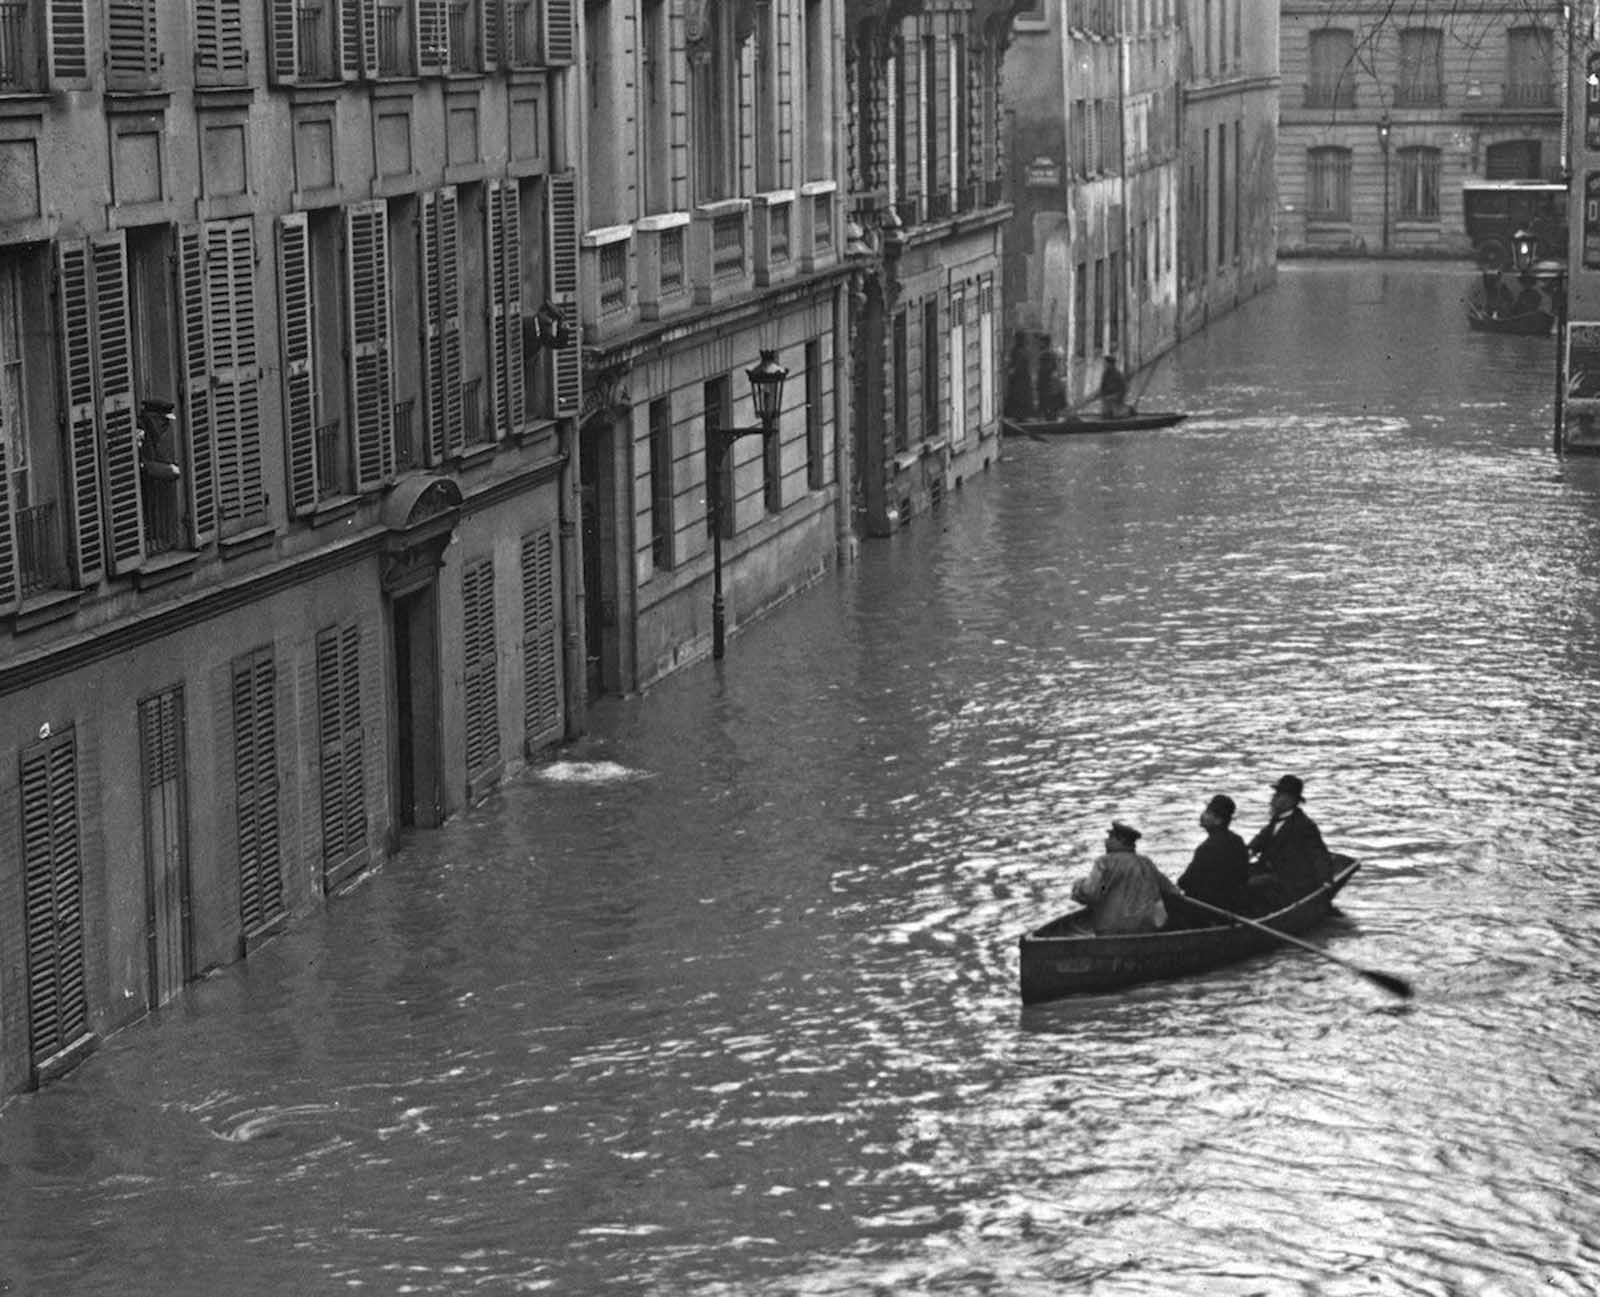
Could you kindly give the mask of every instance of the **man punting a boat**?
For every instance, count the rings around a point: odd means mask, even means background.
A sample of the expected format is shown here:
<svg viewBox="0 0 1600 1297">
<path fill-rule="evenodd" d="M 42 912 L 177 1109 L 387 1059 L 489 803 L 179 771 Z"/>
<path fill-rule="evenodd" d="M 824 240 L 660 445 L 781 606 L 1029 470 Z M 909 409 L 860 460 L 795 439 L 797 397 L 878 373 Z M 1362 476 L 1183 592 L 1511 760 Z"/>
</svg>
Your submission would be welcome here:
<svg viewBox="0 0 1600 1297">
<path fill-rule="evenodd" d="M 1303 810 L 1304 782 L 1295 775 L 1284 775 L 1273 786 L 1270 821 L 1248 844 L 1252 865 L 1249 885 L 1251 910 L 1262 914 L 1301 898 L 1332 877 L 1333 863 L 1317 826 Z"/>
<path fill-rule="evenodd" d="M 1088 920 L 1095 935 L 1156 931 L 1167 920 L 1163 897 L 1180 895 L 1175 887 L 1148 858 L 1134 849 L 1141 833 L 1123 822 L 1113 822 L 1105 843 L 1105 853 L 1086 876 L 1073 883 L 1072 898 L 1089 909 Z"/>
</svg>

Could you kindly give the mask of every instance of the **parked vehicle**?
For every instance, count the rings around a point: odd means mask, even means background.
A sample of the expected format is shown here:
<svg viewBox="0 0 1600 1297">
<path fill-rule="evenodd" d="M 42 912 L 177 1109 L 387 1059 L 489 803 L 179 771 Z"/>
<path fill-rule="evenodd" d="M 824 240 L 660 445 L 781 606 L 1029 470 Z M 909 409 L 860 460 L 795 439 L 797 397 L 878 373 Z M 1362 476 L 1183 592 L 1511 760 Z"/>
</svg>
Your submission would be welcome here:
<svg viewBox="0 0 1600 1297">
<path fill-rule="evenodd" d="M 1479 266 L 1490 271 L 1511 268 L 1514 258 L 1514 235 L 1522 229 L 1536 237 L 1535 259 L 1565 260 L 1568 238 L 1566 183 L 1530 180 L 1473 180 L 1463 183 L 1463 210 L 1465 230 L 1471 240 Z"/>
</svg>

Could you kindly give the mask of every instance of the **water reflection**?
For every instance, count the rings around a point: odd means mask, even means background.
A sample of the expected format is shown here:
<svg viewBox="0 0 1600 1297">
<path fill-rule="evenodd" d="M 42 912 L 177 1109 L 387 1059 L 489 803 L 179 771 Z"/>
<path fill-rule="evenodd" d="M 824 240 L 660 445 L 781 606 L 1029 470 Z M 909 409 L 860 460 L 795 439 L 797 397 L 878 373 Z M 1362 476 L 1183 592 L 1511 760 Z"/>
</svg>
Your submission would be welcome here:
<svg viewBox="0 0 1600 1297">
<path fill-rule="evenodd" d="M 1348 1294 L 1587 1293 L 1600 1269 L 1600 1091 L 1595 1066 L 1600 956 L 1591 699 L 1600 680 L 1600 465 L 1548 454 L 1548 340 L 1471 336 L 1461 324 L 1459 268 L 1294 267 L 1277 290 L 1184 346 L 1151 380 L 1145 403 L 1197 411 L 1173 433 L 1009 445 L 1006 462 L 931 517 L 735 639 L 723 669 L 694 668 L 644 698 L 605 703 L 587 740 L 409 851 L 318 921 L 203 984 L 62 1082 L 0 1113 L 0 1291 L 195 1294 L 414 1292 Z M 1420 997 L 1405 1007 L 1335 965 L 1287 951 L 1174 985 L 1020 1010 L 1015 936 L 1059 907 L 1113 814 L 1137 820 L 1159 864 L 1181 869 L 1205 798 L 1228 790 L 1253 828 L 1283 770 L 1301 771 L 1327 840 L 1366 863 L 1322 941 L 1348 959 L 1415 978 Z"/>
</svg>

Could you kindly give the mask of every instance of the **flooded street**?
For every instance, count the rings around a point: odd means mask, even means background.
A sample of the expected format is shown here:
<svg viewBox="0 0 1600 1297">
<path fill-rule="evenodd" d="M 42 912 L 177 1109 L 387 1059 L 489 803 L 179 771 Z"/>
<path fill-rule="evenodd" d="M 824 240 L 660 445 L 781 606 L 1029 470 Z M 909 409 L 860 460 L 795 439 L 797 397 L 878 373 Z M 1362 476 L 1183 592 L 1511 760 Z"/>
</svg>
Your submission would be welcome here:
<svg viewBox="0 0 1600 1297">
<path fill-rule="evenodd" d="M 0 1292 L 29 1297 L 525 1293 L 864 1294 L 1600 1294 L 1600 744 L 1600 460 L 1555 458 L 1549 444 L 1554 340 L 1468 333 L 1464 266 L 1287 264 L 1277 285 L 1162 361 L 1140 404 L 1192 412 L 1174 431 L 1007 443 L 1004 462 L 844 570 L 731 638 L 725 663 L 692 666 L 641 698 L 603 701 L 584 740 L 390 861 L 344 900 L 106 1044 L 67 1078 L 0 1110 Z M 1333 964 L 1292 949 L 1192 980 L 1022 1010 L 1015 938 L 1062 908 L 1114 815 L 1141 827 L 1146 851 L 1175 878 L 1199 840 L 1198 811 L 1213 792 L 1233 795 L 1246 838 L 1263 823 L 1273 779 L 1301 773 L 1329 846 L 1365 862 L 1318 941 L 1348 960 L 1410 978 L 1418 996 L 1404 1004 Z"/>
</svg>

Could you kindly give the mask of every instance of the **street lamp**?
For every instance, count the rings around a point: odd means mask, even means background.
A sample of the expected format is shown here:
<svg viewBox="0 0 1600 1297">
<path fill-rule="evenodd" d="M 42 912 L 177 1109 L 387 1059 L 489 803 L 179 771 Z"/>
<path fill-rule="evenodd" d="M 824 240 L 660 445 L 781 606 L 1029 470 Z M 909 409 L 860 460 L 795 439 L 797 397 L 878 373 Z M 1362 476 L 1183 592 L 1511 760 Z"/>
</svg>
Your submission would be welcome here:
<svg viewBox="0 0 1600 1297">
<path fill-rule="evenodd" d="M 782 391 L 789 370 L 778 364 L 776 350 L 762 349 L 760 362 L 746 372 L 759 425 L 739 428 L 707 428 L 712 457 L 708 486 L 708 512 L 713 541 L 713 659 L 722 660 L 725 650 L 725 615 L 722 575 L 722 528 L 723 510 L 722 485 L 725 457 L 731 444 L 741 437 L 755 435 L 765 438 L 776 434 L 782 405 Z"/>
<path fill-rule="evenodd" d="M 1390 141 L 1392 125 L 1388 111 L 1385 107 L 1377 121 L 1377 129 L 1382 156 L 1383 187 L 1382 234 L 1382 247 L 1385 254 L 1390 251 Z"/>
</svg>

